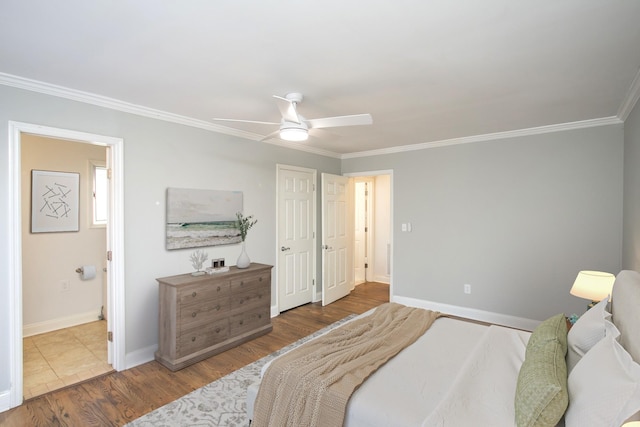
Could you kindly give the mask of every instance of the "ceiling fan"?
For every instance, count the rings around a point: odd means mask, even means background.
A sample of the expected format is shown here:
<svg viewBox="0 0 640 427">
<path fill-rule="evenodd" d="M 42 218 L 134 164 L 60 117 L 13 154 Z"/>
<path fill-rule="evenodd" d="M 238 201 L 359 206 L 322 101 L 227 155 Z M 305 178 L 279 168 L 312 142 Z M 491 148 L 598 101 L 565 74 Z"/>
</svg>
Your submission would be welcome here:
<svg viewBox="0 0 640 427">
<path fill-rule="evenodd" d="M 297 105 L 302 102 L 304 96 L 300 93 L 290 93 L 282 97 L 274 95 L 282 117 L 280 122 L 271 122 L 248 120 L 234 119 L 214 118 L 215 121 L 221 121 L 251 123 L 274 125 L 278 125 L 279 129 L 265 136 L 261 141 L 273 138 L 279 136 L 282 140 L 299 142 L 307 140 L 311 129 L 349 126 L 360 125 L 369 125 L 373 122 L 371 114 L 362 114 L 341 116 L 311 119 L 307 119 L 297 112 Z"/>
</svg>

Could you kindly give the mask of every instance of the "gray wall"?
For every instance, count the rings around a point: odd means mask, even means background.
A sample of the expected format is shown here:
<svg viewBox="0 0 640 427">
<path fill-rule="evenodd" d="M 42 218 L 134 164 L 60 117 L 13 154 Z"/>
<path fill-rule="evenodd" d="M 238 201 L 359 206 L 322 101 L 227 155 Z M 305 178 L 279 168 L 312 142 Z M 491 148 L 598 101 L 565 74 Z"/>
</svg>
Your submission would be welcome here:
<svg viewBox="0 0 640 427">
<path fill-rule="evenodd" d="M 624 217 L 623 252 L 623 268 L 640 271 L 640 103 L 637 103 L 625 122 L 624 137 L 625 142 L 624 151 Z"/>
<path fill-rule="evenodd" d="M 8 275 L 9 231 L 7 201 L 9 197 L 8 179 L 8 120 L 124 138 L 125 277 L 126 353 L 130 354 L 157 344 L 157 284 L 154 278 L 191 271 L 189 256 L 192 250 L 166 251 L 164 242 L 165 194 L 167 187 L 197 188 L 244 191 L 244 213 L 255 215 L 259 221 L 247 238 L 247 251 L 253 261 L 274 264 L 276 260 L 275 235 L 276 201 L 276 163 L 290 164 L 335 174 L 340 172 L 340 160 L 218 134 L 204 130 L 166 122 L 0 85 L 0 200 L 4 200 L 0 207 L 0 394 L 9 389 L 9 290 Z M 224 257 L 233 265 L 240 251 L 240 245 L 206 248 L 210 258 Z"/>
<path fill-rule="evenodd" d="M 429 149 L 425 150 L 344 160 L 342 166 L 343 173 L 393 169 L 394 224 L 393 283 L 395 295 L 539 320 L 560 312 L 583 313 L 587 302 L 570 295 L 569 290 L 579 270 L 592 269 L 616 273 L 621 269 L 623 162 L 623 125 L 611 125 L 600 127 Z M 412 222 L 412 232 L 402 232 L 400 224 Z M 472 284 L 472 294 L 463 294 L 463 284 Z"/>
</svg>

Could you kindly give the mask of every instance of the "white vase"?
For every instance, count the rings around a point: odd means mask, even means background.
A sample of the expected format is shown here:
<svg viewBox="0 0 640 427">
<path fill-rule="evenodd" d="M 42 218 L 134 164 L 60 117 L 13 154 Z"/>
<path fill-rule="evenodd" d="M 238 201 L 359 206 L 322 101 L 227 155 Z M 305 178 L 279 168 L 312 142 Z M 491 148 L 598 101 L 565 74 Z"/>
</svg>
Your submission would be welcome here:
<svg viewBox="0 0 640 427">
<path fill-rule="evenodd" d="M 245 243 L 243 240 L 242 245 L 242 250 L 238 258 L 236 263 L 236 267 L 241 269 L 249 267 L 251 262 L 250 259 L 247 254 L 245 248 Z"/>
</svg>

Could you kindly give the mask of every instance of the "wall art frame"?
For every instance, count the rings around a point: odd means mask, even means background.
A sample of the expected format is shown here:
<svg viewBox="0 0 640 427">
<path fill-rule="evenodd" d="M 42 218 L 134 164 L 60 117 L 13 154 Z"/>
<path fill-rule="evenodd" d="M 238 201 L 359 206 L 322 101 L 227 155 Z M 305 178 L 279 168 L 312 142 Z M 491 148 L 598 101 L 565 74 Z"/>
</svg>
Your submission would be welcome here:
<svg viewBox="0 0 640 427">
<path fill-rule="evenodd" d="M 80 174 L 72 172 L 63 172 L 39 170 L 32 170 L 31 191 L 31 233 L 74 232 L 79 232 L 79 200 Z"/>
<path fill-rule="evenodd" d="M 234 244 L 241 243 L 240 231 L 236 226 L 236 212 L 242 212 L 243 206 L 243 193 L 239 191 L 231 191 L 175 188 L 168 188 L 166 196 L 166 249 L 170 250 Z"/>
</svg>

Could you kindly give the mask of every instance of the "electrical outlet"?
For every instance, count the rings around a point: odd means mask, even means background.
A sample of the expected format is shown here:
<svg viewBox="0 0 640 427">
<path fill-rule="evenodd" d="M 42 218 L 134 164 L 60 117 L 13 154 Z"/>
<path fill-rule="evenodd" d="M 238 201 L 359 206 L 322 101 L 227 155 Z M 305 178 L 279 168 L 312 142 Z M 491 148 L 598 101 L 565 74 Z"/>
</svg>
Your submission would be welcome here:
<svg viewBox="0 0 640 427">
<path fill-rule="evenodd" d="M 464 284 L 464 293 L 467 294 L 471 294 L 471 285 L 469 284 Z"/>
<path fill-rule="evenodd" d="M 70 289 L 70 284 L 69 280 L 63 280 L 61 281 L 60 282 L 60 292 L 68 292 Z"/>
</svg>

